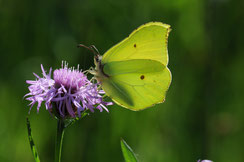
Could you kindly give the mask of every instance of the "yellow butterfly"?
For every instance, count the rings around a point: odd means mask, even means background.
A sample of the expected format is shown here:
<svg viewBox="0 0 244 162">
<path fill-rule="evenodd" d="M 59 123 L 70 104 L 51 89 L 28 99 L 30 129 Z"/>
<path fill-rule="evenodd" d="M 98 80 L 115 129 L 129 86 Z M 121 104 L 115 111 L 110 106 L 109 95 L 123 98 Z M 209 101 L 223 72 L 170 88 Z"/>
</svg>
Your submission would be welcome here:
<svg viewBox="0 0 244 162">
<path fill-rule="evenodd" d="M 95 63 L 96 67 L 93 73 L 107 95 L 117 104 L 134 111 L 141 110 L 152 106 L 155 104 L 164 102 L 166 94 L 171 82 L 171 73 L 167 66 L 168 64 L 168 51 L 167 47 L 168 37 L 170 30 L 170 25 L 165 24 L 158 22 L 151 22 L 141 26 L 134 31 L 125 39 L 108 50 L 103 56 L 95 56 Z"/>
</svg>

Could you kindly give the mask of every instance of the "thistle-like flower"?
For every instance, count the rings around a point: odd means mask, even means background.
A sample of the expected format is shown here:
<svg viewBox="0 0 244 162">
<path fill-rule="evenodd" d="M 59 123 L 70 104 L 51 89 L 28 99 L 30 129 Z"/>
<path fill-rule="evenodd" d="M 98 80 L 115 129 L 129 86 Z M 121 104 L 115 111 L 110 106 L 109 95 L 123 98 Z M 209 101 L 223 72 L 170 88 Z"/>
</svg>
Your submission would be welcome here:
<svg viewBox="0 0 244 162">
<path fill-rule="evenodd" d="M 38 113 L 42 102 L 45 102 L 45 107 L 51 114 L 54 110 L 61 118 L 72 117 L 80 117 L 81 113 L 85 110 L 89 110 L 94 113 L 94 109 L 98 109 L 101 113 L 103 109 L 109 112 L 105 105 L 112 105 L 112 102 L 104 102 L 102 94 L 104 94 L 104 91 L 98 89 L 97 85 L 88 80 L 86 75 L 78 68 L 76 69 L 72 68 L 68 68 L 68 64 L 63 61 L 61 69 L 56 69 L 53 73 L 53 80 L 51 77 L 52 71 L 51 67 L 48 74 L 45 71 L 42 65 L 41 66 L 42 73 L 43 77 L 39 77 L 35 72 L 36 80 L 28 80 L 25 82 L 31 85 L 28 88 L 30 92 L 24 96 L 29 96 L 25 99 L 32 102 L 28 105 L 30 105 L 30 111 L 35 103 L 37 103 L 37 111 Z"/>
<path fill-rule="evenodd" d="M 214 161 L 208 160 L 199 160 L 196 162 L 212 162 Z"/>
</svg>

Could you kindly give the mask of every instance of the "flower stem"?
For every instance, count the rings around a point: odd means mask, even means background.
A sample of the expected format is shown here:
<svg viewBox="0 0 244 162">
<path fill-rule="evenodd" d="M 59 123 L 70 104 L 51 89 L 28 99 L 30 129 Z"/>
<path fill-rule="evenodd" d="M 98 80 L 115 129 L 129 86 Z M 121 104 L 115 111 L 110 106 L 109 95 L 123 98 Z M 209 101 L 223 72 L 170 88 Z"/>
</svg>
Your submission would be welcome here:
<svg viewBox="0 0 244 162">
<path fill-rule="evenodd" d="M 65 127 L 64 120 L 60 119 L 58 119 L 57 126 L 57 135 L 56 139 L 55 152 L 55 162 L 61 162 L 61 158 L 62 146 L 63 138 Z"/>
</svg>

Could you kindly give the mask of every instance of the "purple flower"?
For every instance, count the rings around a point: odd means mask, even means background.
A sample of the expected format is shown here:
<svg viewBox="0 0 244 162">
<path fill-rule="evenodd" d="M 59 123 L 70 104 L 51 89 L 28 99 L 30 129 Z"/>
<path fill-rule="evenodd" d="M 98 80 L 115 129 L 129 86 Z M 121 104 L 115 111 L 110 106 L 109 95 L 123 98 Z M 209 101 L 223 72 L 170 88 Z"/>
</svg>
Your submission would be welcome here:
<svg viewBox="0 0 244 162">
<path fill-rule="evenodd" d="M 112 105 L 112 102 L 104 102 L 103 99 L 102 94 L 104 94 L 104 91 L 98 90 L 97 85 L 88 80 L 85 74 L 80 71 L 78 66 L 77 70 L 73 68 L 68 68 L 68 64 L 64 62 L 62 64 L 62 68 L 56 69 L 53 73 L 53 80 L 51 77 L 52 69 L 50 68 L 48 75 L 44 69 L 42 65 L 41 66 L 42 73 L 43 77 L 39 77 L 35 72 L 36 80 L 28 80 L 25 82 L 31 85 L 28 88 L 30 92 L 24 96 L 29 96 L 25 99 L 31 101 L 30 106 L 30 111 L 35 103 L 37 103 L 37 111 L 38 113 L 42 102 L 44 102 L 47 110 L 52 113 L 54 107 L 59 116 L 63 117 L 75 117 L 80 116 L 81 112 L 85 110 L 89 110 L 94 113 L 94 109 L 98 109 L 101 113 L 105 109 L 108 113 L 108 109 L 104 106 L 108 105 Z"/>
<path fill-rule="evenodd" d="M 214 161 L 208 160 L 199 160 L 196 162 L 212 162 Z"/>
</svg>

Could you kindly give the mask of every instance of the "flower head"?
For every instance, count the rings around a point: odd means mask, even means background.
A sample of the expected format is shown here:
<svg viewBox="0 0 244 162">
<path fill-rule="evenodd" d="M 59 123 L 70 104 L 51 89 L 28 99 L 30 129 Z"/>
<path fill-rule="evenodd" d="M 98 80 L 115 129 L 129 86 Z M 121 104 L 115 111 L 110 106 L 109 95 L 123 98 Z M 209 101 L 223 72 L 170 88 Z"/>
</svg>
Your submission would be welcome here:
<svg viewBox="0 0 244 162">
<path fill-rule="evenodd" d="M 88 80 L 86 76 L 83 72 L 79 70 L 79 66 L 77 69 L 72 68 L 68 68 L 68 64 L 62 62 L 62 68 L 54 70 L 53 75 L 53 80 L 51 77 L 52 71 L 51 67 L 48 74 L 45 71 L 42 65 L 41 66 L 42 73 L 43 77 L 39 77 L 35 72 L 36 80 L 28 80 L 25 82 L 31 85 L 28 88 L 30 92 L 24 96 L 29 96 L 25 99 L 31 101 L 30 105 L 31 109 L 36 102 L 37 104 L 37 111 L 38 113 L 42 102 L 44 102 L 46 109 L 50 112 L 52 112 L 54 107 L 57 113 L 62 117 L 75 117 L 80 116 L 81 112 L 85 110 L 89 110 L 94 113 L 94 109 L 99 109 L 101 113 L 105 109 L 108 113 L 108 109 L 104 106 L 113 104 L 110 102 L 104 102 L 102 96 L 105 92 L 101 90 L 98 90 L 97 85 Z"/>
<path fill-rule="evenodd" d="M 199 160 L 196 162 L 212 162 L 214 161 L 208 160 Z"/>
</svg>

